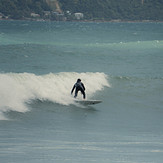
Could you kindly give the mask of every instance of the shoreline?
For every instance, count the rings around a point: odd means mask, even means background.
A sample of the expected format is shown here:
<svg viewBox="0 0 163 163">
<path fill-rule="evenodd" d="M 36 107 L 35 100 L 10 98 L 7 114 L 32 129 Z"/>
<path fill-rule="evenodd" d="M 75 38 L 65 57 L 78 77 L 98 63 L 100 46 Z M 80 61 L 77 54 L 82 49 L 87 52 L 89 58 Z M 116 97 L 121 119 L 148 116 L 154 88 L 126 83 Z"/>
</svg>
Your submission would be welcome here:
<svg viewBox="0 0 163 163">
<path fill-rule="evenodd" d="M 100 23 L 108 23 L 106 22 L 113 23 L 163 23 L 163 19 L 162 21 L 160 20 L 123 20 L 119 19 L 107 20 L 99 20 L 101 19 L 95 20 L 83 20 L 85 19 L 81 20 L 58 20 L 42 19 L 36 19 L 30 18 L 26 18 L 24 19 L 0 19 L 0 21 L 4 21 L 2 20 L 9 21 L 30 21 L 43 22 L 47 22 L 45 21 L 50 22 L 48 21 L 55 22 L 86 22 L 90 23 L 88 22 L 93 23 L 91 22 Z"/>
</svg>

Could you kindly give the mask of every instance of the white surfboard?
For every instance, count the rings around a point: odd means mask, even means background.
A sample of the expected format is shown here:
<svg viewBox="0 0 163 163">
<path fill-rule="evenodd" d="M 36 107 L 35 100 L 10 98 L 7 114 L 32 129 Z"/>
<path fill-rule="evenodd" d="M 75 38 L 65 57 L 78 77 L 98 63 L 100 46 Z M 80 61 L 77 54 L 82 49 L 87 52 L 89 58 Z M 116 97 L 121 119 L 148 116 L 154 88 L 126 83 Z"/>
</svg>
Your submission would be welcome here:
<svg viewBox="0 0 163 163">
<path fill-rule="evenodd" d="M 100 100 L 75 100 L 75 102 L 76 102 L 83 105 L 92 105 L 97 104 L 103 102 Z"/>
</svg>

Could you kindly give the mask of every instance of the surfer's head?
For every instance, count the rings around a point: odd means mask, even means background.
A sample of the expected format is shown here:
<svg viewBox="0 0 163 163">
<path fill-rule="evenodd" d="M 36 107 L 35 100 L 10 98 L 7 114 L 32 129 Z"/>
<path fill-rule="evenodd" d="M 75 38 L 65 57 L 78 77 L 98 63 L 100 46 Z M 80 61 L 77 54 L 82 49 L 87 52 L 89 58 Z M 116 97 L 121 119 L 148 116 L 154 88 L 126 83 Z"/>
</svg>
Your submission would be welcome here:
<svg viewBox="0 0 163 163">
<path fill-rule="evenodd" d="M 81 79 L 77 79 L 77 82 L 81 82 Z"/>
</svg>

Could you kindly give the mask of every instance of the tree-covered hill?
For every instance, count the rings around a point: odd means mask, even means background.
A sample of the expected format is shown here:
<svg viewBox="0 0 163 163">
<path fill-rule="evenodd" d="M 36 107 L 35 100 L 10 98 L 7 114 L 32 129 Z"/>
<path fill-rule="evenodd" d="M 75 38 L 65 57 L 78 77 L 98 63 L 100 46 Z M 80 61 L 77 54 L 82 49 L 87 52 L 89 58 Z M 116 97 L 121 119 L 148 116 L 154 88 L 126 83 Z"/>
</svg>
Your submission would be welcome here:
<svg viewBox="0 0 163 163">
<path fill-rule="evenodd" d="M 113 19 L 132 20 L 163 20 L 163 0 L 57 0 L 61 3 L 61 7 L 64 11 L 68 10 L 73 13 L 76 12 L 81 12 L 85 14 L 86 18 L 93 19 L 109 19 L 107 20 Z"/>
<path fill-rule="evenodd" d="M 67 17 L 66 12 L 67 11 L 69 11 L 69 13 L 73 14 L 77 12 L 80 12 L 84 14 L 84 19 L 90 20 L 111 20 L 115 19 L 126 20 L 156 20 L 163 21 L 163 0 L 0 0 L 0 11 L 1 15 L 9 16 L 11 18 L 16 19 L 20 19 L 27 18 L 31 17 L 31 13 L 35 13 L 40 15 L 41 18 L 45 18 L 45 12 L 43 11 L 55 11 L 55 7 L 54 5 L 57 4 L 56 10 L 58 9 L 63 12 Z M 53 5 L 54 6 L 50 6 L 52 3 Z M 70 17 L 70 19 L 72 18 L 74 17 Z"/>
<path fill-rule="evenodd" d="M 48 5 L 45 0 L 0 0 L 0 13 L 4 14 L 6 16 L 10 16 L 10 18 L 16 19 L 20 19 L 26 17 L 30 17 L 30 14 L 33 12 L 38 14 L 42 16 L 43 14 L 44 9 L 46 11 L 50 9 Z"/>
</svg>

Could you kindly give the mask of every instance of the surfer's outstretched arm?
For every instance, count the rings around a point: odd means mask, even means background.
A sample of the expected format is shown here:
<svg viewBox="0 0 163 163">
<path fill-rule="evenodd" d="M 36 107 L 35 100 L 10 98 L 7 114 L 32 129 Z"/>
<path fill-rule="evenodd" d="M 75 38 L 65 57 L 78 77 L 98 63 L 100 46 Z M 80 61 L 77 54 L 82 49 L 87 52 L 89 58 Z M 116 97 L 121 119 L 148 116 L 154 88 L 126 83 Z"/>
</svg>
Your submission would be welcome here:
<svg viewBox="0 0 163 163">
<path fill-rule="evenodd" d="M 75 88 L 75 85 L 74 85 L 71 91 L 71 95 L 72 94 Z"/>
<path fill-rule="evenodd" d="M 85 91 L 85 88 L 83 83 L 81 83 L 82 86 L 84 91 Z"/>
</svg>

